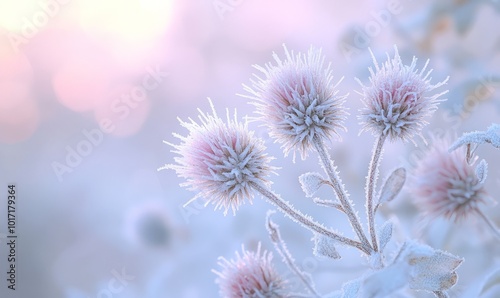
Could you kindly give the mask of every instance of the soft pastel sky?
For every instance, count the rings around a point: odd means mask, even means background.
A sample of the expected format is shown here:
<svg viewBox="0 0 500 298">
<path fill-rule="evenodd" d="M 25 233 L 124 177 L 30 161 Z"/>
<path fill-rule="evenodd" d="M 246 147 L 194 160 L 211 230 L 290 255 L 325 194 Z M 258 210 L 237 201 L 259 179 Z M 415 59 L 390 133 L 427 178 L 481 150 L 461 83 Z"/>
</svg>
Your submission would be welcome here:
<svg viewBox="0 0 500 298">
<path fill-rule="evenodd" d="M 345 77 L 339 91 L 349 94 L 346 104 L 350 112 L 342 142 L 331 144 L 332 155 L 358 209 L 363 207 L 364 179 L 374 138 L 368 132 L 357 136 L 360 128 L 356 116 L 361 104 L 355 77 L 366 83 L 372 63 L 368 47 L 381 62 L 396 44 L 405 64 L 415 55 L 421 68 L 429 58 L 435 83 L 450 75 L 448 101 L 441 105 L 424 134 L 449 132 L 453 137 L 466 131 L 486 129 L 492 122 L 500 123 L 500 3 L 496 1 L 441 1 L 379 0 L 374 1 L 240 0 L 80 0 L 16 1 L 0 0 L 0 193 L 5 193 L 9 182 L 17 186 L 18 290 L 8 291 L 4 273 L 0 274 L 0 297 L 104 298 L 115 275 L 127 276 L 111 297 L 174 298 L 218 297 L 212 268 L 216 268 L 217 256 L 231 257 L 243 244 L 253 249 L 260 240 L 266 249 L 273 250 L 264 226 L 265 212 L 272 206 L 260 198 L 242 207 L 235 217 L 195 203 L 186 208 L 181 206 L 195 194 L 178 186 L 183 181 L 172 171 L 157 172 L 157 168 L 173 161 L 174 155 L 163 141 L 177 142 L 172 133 L 186 133 L 176 119 L 196 118 L 198 108 L 209 110 L 208 96 L 222 115 L 226 108 L 237 108 L 240 116 L 253 114 L 253 107 L 238 95 L 254 73 L 253 65 L 271 62 L 273 52 L 283 55 L 283 44 L 295 51 L 306 51 L 310 46 L 321 47 L 328 63 L 332 64 L 335 80 Z M 412 237 L 466 258 L 460 270 L 456 294 L 478 286 L 480 279 L 499 266 L 499 248 L 478 220 L 455 224 L 440 220 L 423 229 L 410 193 L 403 191 L 398 200 L 383 210 L 383 216 L 401 222 L 397 241 Z M 322 292 L 332 291 L 362 272 L 365 262 L 351 249 L 342 249 L 342 261 L 319 261 L 312 257 L 311 235 L 283 216 L 274 216 L 299 264 L 312 274 Z M 252 122 L 251 127 L 266 140 L 270 155 L 276 156 L 275 165 L 282 167 L 274 179 L 274 189 L 297 207 L 346 234 L 352 233 L 340 213 L 316 206 L 302 194 L 297 178 L 303 172 L 319 170 L 316 157 L 294 163 L 267 136 L 266 128 Z M 393 143 L 386 147 L 380 175 L 398 166 L 413 164 L 421 151 L 412 144 Z M 499 152 L 483 146 L 477 152 L 490 163 L 487 187 L 494 195 L 500 186 Z M 7 271 L 7 249 L 5 245 L 7 203 L 4 195 L 0 196 L 0 272 Z M 499 207 L 484 208 L 493 221 L 500 225 Z M 284 273 L 286 269 L 276 256 L 276 266 Z M 431 297 L 421 292 L 416 297 Z"/>
</svg>

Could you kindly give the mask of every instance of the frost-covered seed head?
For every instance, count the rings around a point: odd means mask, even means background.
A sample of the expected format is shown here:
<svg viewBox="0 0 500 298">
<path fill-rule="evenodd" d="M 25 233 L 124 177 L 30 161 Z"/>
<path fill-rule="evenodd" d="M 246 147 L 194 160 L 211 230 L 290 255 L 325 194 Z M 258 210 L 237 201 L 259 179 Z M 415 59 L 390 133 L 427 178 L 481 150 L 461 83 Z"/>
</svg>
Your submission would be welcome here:
<svg viewBox="0 0 500 298">
<path fill-rule="evenodd" d="M 435 89 L 445 84 L 448 79 L 433 85 L 429 76 L 433 70 L 426 71 L 429 59 L 420 72 L 415 68 L 417 60 L 414 56 L 411 65 L 403 65 L 395 45 L 395 54 L 392 60 L 387 53 L 388 60 L 382 65 L 378 64 L 372 52 L 371 53 L 375 67 L 375 72 L 370 66 L 370 85 L 364 85 L 358 78 L 357 80 L 362 87 L 360 94 L 365 107 L 361 111 L 360 121 L 363 126 L 362 131 L 370 131 L 377 136 L 382 134 L 388 136 L 390 140 L 412 140 L 414 135 L 420 135 L 421 128 L 427 124 L 424 118 L 432 114 L 437 108 L 438 103 L 445 100 L 440 98 L 446 91 L 435 94 L 431 94 Z"/>
<path fill-rule="evenodd" d="M 347 114 L 343 106 L 347 95 L 340 96 L 336 88 L 340 81 L 334 84 L 331 66 L 324 66 L 324 57 L 319 49 L 310 48 L 307 54 L 289 52 L 284 45 L 286 58 L 283 62 L 276 53 L 272 54 L 276 64 L 267 63 L 264 67 L 254 66 L 263 76 L 254 75 L 255 79 L 251 81 L 251 86 L 244 86 L 245 91 L 251 94 L 242 96 L 252 99 L 260 119 L 268 126 L 270 136 L 281 144 L 286 157 L 292 150 L 295 158 L 296 151 L 300 152 L 302 159 L 306 157 L 308 151 L 313 147 L 313 138 L 317 137 L 324 140 L 329 140 L 334 136 L 340 137 L 338 133 L 341 129 L 346 130 L 342 123 Z"/>
<path fill-rule="evenodd" d="M 251 252 L 246 250 L 242 246 L 242 256 L 236 251 L 236 259 L 229 261 L 221 256 L 218 263 L 222 268 L 221 272 L 213 270 L 218 277 L 216 281 L 219 285 L 221 297 L 226 298 L 285 298 L 289 296 L 286 292 L 286 282 L 278 274 L 272 264 L 272 253 L 265 251 L 261 254 L 261 247 L 259 242 L 257 252 Z"/>
<path fill-rule="evenodd" d="M 464 147 L 458 149 L 450 153 L 448 150 L 450 143 L 447 139 L 435 139 L 432 145 L 426 155 L 418 164 L 414 171 L 410 188 L 411 193 L 414 197 L 415 204 L 426 214 L 432 217 L 443 216 L 457 220 L 464 218 L 474 212 L 478 207 L 479 203 L 487 203 L 490 199 L 477 175 L 473 164 L 468 164 L 465 158 L 465 151 Z"/>
<path fill-rule="evenodd" d="M 224 208 L 225 215 L 230 207 L 234 213 L 245 199 L 252 200 L 254 193 L 253 184 L 262 185 L 271 184 L 267 178 L 275 168 L 268 164 L 273 158 L 268 156 L 265 152 L 264 142 L 254 136 L 253 132 L 248 130 L 247 123 L 242 123 L 237 120 L 236 111 L 232 119 L 227 110 L 227 122 L 218 117 L 211 102 L 213 114 L 204 113 L 198 109 L 200 124 L 191 119 L 188 123 L 180 120 L 180 125 L 188 129 L 189 134 L 185 136 L 173 134 L 182 141 L 177 145 L 167 143 L 176 149 L 171 151 L 181 156 L 175 157 L 176 164 L 167 165 L 163 168 L 175 170 L 178 176 L 188 180 L 180 185 L 198 193 L 186 205 L 200 197 L 206 199 L 206 205 L 210 203 L 215 204 L 216 209 Z"/>
</svg>

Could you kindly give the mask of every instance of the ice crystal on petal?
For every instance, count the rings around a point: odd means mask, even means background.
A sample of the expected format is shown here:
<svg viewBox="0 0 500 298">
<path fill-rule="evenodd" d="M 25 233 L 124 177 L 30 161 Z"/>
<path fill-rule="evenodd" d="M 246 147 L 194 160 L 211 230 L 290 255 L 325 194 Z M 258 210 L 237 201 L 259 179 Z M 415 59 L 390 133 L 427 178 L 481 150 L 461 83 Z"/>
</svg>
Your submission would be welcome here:
<svg viewBox="0 0 500 298">
<path fill-rule="evenodd" d="M 268 164 L 273 159 L 266 154 L 263 140 L 254 137 L 254 133 L 248 130 L 247 123 L 238 122 L 236 112 L 233 119 L 227 110 L 227 122 L 219 118 L 211 102 L 212 108 L 212 114 L 204 113 L 199 110 L 200 124 L 191 119 L 187 122 L 179 120 L 182 126 L 188 129 L 189 134 L 185 136 L 173 134 L 182 141 L 177 145 L 166 143 L 174 147 L 173 152 L 181 156 L 175 157 L 176 164 L 167 165 L 163 168 L 175 170 L 178 176 L 188 180 L 180 185 L 198 193 L 194 198 L 189 201 L 186 205 L 200 197 L 206 199 L 206 204 L 210 203 L 215 204 L 216 209 L 224 208 L 224 215 L 231 208 L 234 214 L 245 199 L 252 200 L 254 193 L 253 184 L 266 185 L 270 184 L 268 177 L 276 169 Z"/>
<path fill-rule="evenodd" d="M 262 66 L 253 66 L 262 73 L 262 77 L 256 75 L 249 86 L 244 85 L 244 89 L 250 94 L 241 96 L 252 99 L 260 119 L 269 126 L 270 136 L 282 145 L 286 157 L 291 152 L 300 152 L 303 159 L 307 156 L 307 152 L 313 147 L 313 141 L 315 137 L 325 140 L 329 140 L 334 136 L 339 136 L 339 130 L 344 130 L 343 121 L 347 114 L 343 106 L 346 96 L 338 95 L 337 85 L 333 81 L 333 75 L 330 65 L 324 67 L 324 58 L 320 50 L 311 47 L 306 54 L 290 52 L 284 45 L 286 60 L 281 60 L 276 53 L 272 55 L 277 65 L 269 63 Z"/>
<path fill-rule="evenodd" d="M 396 46 L 393 60 L 389 58 L 380 67 L 372 53 L 375 70 L 369 67 L 370 75 L 370 85 L 365 85 L 357 78 L 362 88 L 360 93 L 365 107 L 361 111 L 360 119 L 363 126 L 362 131 L 370 131 L 377 136 L 382 134 L 388 136 L 390 140 L 412 140 L 414 135 L 419 134 L 423 126 L 427 124 L 424 118 L 432 114 L 437 108 L 438 103 L 445 100 L 439 97 L 448 91 L 435 94 L 431 94 L 435 89 L 445 84 L 448 79 L 433 85 L 429 76 L 432 70 L 426 71 L 429 60 L 420 72 L 416 68 L 417 60 L 414 56 L 411 65 L 404 65 L 398 53 Z"/>
<path fill-rule="evenodd" d="M 450 142 L 446 139 L 435 139 L 432 145 L 426 154 L 414 170 L 410 191 L 414 196 L 414 203 L 425 213 L 433 217 L 443 216 L 457 220 L 464 218 L 478 208 L 479 203 L 485 203 L 491 199 L 486 192 L 483 185 L 477 176 L 473 164 L 469 164 L 465 159 L 465 148 L 460 148 L 452 152 L 448 151 Z"/>
<path fill-rule="evenodd" d="M 259 244 L 256 252 L 247 251 L 242 245 L 242 254 L 236 253 L 236 259 L 229 261 L 221 256 L 218 263 L 222 268 L 221 272 L 214 270 L 213 271 L 218 277 L 216 281 L 220 288 L 220 295 L 224 298 L 282 298 L 289 297 L 286 291 L 286 282 L 276 271 L 272 263 L 272 253 L 265 251 L 261 253 L 261 245 Z"/>
</svg>

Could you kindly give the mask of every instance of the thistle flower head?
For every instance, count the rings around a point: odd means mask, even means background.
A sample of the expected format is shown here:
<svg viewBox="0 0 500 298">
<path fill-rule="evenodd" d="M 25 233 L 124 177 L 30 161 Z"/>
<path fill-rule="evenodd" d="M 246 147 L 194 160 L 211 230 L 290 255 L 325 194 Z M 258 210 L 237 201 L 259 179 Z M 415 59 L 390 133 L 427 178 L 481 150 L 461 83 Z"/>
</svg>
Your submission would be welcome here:
<svg viewBox="0 0 500 298">
<path fill-rule="evenodd" d="M 419 161 L 418 165 L 414 170 L 411 186 L 411 192 L 414 196 L 414 202 L 424 213 L 433 217 L 443 216 L 447 218 L 453 218 L 457 220 L 464 218 L 477 210 L 479 203 L 486 203 L 490 199 L 472 164 L 467 163 L 465 159 L 465 150 L 463 147 L 451 152 L 447 151 L 451 143 L 446 139 L 435 139 L 432 145 L 423 159 Z"/>
<path fill-rule="evenodd" d="M 303 160 L 307 156 L 307 152 L 312 148 L 314 138 L 328 140 L 335 136 L 339 136 L 338 131 L 345 128 L 342 123 L 347 114 L 343 106 L 346 96 L 338 96 L 337 84 L 333 82 L 332 71 L 330 65 L 324 67 L 324 58 L 320 50 L 312 48 L 305 54 L 289 52 L 284 45 L 286 58 L 283 62 L 276 53 L 272 54 L 277 65 L 269 63 L 264 66 L 253 66 L 262 73 L 262 77 L 255 75 L 255 80 L 251 80 L 251 87 L 244 85 L 244 89 L 251 94 L 242 96 L 252 99 L 260 119 L 268 126 L 270 136 L 280 143 L 286 157 L 292 150 L 294 154 L 299 151 Z"/>
<path fill-rule="evenodd" d="M 393 60 L 389 56 L 385 63 L 379 66 L 372 52 L 371 53 L 375 67 L 375 71 L 370 67 L 370 85 L 365 85 L 357 78 L 362 88 L 361 93 L 364 105 L 359 118 L 363 126 L 362 131 L 370 131 L 377 136 L 382 134 L 388 136 L 390 140 L 400 140 L 409 141 L 416 134 L 420 135 L 421 128 L 427 124 L 424 118 L 432 114 L 437 108 L 438 103 L 446 99 L 439 99 L 448 90 L 435 94 L 431 94 L 435 89 L 445 84 L 448 79 L 433 85 L 429 76 L 433 70 L 426 71 L 429 59 L 420 72 L 416 68 L 417 60 L 414 56 L 411 65 L 403 65 L 396 46 Z"/>
<path fill-rule="evenodd" d="M 237 120 L 236 111 L 232 119 L 227 110 L 227 121 L 225 122 L 217 115 L 211 101 L 212 114 L 204 113 L 199 109 L 199 124 L 193 120 L 186 122 L 179 119 L 181 125 L 189 130 L 188 136 L 173 135 L 182 141 L 177 145 L 167 143 L 174 148 L 173 152 L 181 156 L 175 157 L 176 164 L 167 165 L 161 169 L 174 169 L 178 176 L 188 180 L 180 185 L 198 193 L 194 198 L 189 201 L 186 205 L 200 197 L 205 199 L 206 205 L 210 203 L 215 204 L 216 209 L 224 208 L 225 215 L 230 207 L 234 213 L 246 198 L 251 201 L 255 192 L 254 185 L 264 186 L 270 183 L 267 178 L 275 168 L 269 165 L 272 158 L 265 153 L 265 146 L 262 140 L 255 137 L 253 132 L 248 130 L 247 123 L 242 123 Z"/>
<path fill-rule="evenodd" d="M 221 256 L 218 263 L 222 268 L 221 272 L 213 270 L 218 277 L 216 281 L 219 284 L 221 297 L 226 298 L 283 298 L 288 297 L 285 287 L 286 283 L 277 273 L 272 264 L 272 253 L 265 251 L 261 254 L 261 247 L 259 242 L 257 252 L 251 252 L 246 250 L 242 246 L 242 256 L 236 251 L 236 260 L 229 261 Z"/>
</svg>

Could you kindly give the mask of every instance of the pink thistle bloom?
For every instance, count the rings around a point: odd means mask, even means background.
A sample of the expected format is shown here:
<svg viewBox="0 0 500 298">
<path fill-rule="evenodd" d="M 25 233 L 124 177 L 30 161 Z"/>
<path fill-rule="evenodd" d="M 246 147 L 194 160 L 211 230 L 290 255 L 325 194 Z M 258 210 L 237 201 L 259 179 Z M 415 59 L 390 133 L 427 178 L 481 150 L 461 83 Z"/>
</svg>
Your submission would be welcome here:
<svg viewBox="0 0 500 298">
<path fill-rule="evenodd" d="M 242 256 L 236 251 L 236 260 L 229 261 L 221 256 L 218 263 L 222 268 L 222 272 L 213 271 L 218 277 L 216 281 L 220 288 L 220 295 L 224 298 L 285 298 L 290 296 L 286 294 L 285 284 L 287 283 L 277 273 L 272 264 L 272 253 L 265 251 L 261 254 L 261 246 L 259 242 L 257 252 L 246 251 L 242 245 Z"/>
<path fill-rule="evenodd" d="M 201 197 L 206 200 L 206 206 L 210 203 L 215 204 L 215 209 L 224 208 L 224 215 L 231 208 L 234 214 L 237 209 L 247 199 L 251 202 L 254 195 L 253 185 L 263 186 L 271 184 L 267 177 L 276 169 L 268 164 L 273 158 L 264 153 L 266 149 L 262 140 L 255 137 L 253 132 L 248 130 L 247 123 L 240 123 L 235 112 L 234 118 L 231 118 L 228 110 L 226 123 L 218 117 L 213 106 L 210 101 L 213 114 L 206 114 L 199 110 L 199 124 L 193 120 L 186 122 L 179 119 L 181 126 L 187 128 L 189 133 L 186 137 L 174 133 L 173 135 L 182 141 L 177 145 L 166 143 L 175 148 L 172 152 L 180 155 L 174 159 L 177 164 L 171 164 L 159 169 L 174 169 L 178 176 L 187 180 L 182 186 L 198 193 L 195 197 L 188 201 L 186 205 Z"/>
<path fill-rule="evenodd" d="M 253 67 L 263 73 L 262 77 L 255 75 L 255 80 L 251 80 L 251 87 L 244 85 L 244 89 L 251 94 L 242 96 L 256 101 L 252 102 L 256 107 L 259 118 L 268 126 L 270 136 L 280 143 L 286 157 L 292 150 L 295 158 L 296 151 L 300 152 L 303 160 L 307 156 L 307 152 L 314 146 L 313 138 L 328 140 L 335 136 L 340 137 L 338 133 L 339 129 L 345 130 L 343 123 L 347 114 L 343 106 L 346 96 L 339 96 L 336 88 L 340 82 L 334 84 L 331 66 L 324 67 L 324 57 L 320 50 L 312 48 L 305 54 L 289 52 L 284 45 L 286 58 L 283 62 L 276 53 L 272 54 L 277 65 L 269 63 L 262 67 L 257 65 Z"/>
<path fill-rule="evenodd" d="M 414 202 L 424 213 L 433 217 L 443 216 L 447 218 L 462 219 L 473 213 L 477 212 L 479 203 L 485 203 L 491 200 L 484 188 L 482 181 L 480 181 L 472 164 L 467 163 L 465 159 L 465 150 L 463 147 L 451 152 L 447 151 L 451 143 L 445 139 L 435 139 L 432 145 L 424 158 L 418 162 L 418 166 L 414 169 L 412 185 L 410 186 L 411 192 L 414 196 Z"/>
<path fill-rule="evenodd" d="M 416 134 L 420 135 L 420 131 L 427 123 L 424 118 L 431 115 L 437 108 L 438 103 L 447 100 L 439 98 L 449 90 L 434 94 L 429 94 L 436 89 L 446 84 L 448 78 L 443 81 L 433 85 L 429 76 L 433 70 L 425 71 L 429 62 L 428 59 L 420 73 L 416 68 L 417 58 L 413 57 L 412 64 L 408 65 L 403 65 L 396 46 L 393 60 L 389 58 L 386 62 L 379 66 L 372 52 L 371 53 L 375 67 L 375 71 L 370 67 L 370 84 L 367 86 L 357 79 L 363 90 L 359 94 L 363 96 L 362 100 L 365 106 L 361 111 L 360 121 L 363 126 L 362 131 L 371 131 L 375 136 L 384 135 L 388 136 L 392 140 L 400 140 L 409 141 Z"/>
</svg>

